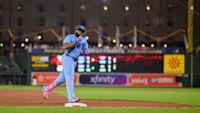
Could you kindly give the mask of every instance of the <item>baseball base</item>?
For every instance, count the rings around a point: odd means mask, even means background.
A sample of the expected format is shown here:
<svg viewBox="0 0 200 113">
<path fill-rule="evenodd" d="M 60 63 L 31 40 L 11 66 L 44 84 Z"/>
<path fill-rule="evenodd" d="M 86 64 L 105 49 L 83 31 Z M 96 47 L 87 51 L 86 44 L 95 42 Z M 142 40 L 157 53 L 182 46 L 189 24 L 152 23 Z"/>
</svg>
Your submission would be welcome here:
<svg viewBox="0 0 200 113">
<path fill-rule="evenodd" d="M 64 107 L 87 107 L 87 104 L 81 103 L 65 103 Z"/>
</svg>

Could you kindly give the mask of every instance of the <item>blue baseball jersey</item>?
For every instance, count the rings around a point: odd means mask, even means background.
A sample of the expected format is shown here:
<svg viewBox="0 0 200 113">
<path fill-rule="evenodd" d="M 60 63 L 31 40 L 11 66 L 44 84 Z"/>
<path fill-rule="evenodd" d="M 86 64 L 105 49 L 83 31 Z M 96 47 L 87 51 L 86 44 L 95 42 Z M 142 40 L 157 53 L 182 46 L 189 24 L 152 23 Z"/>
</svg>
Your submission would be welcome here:
<svg viewBox="0 0 200 113">
<path fill-rule="evenodd" d="M 73 45 L 73 47 L 66 50 L 65 50 L 64 54 L 66 55 L 67 53 L 70 57 L 71 56 L 75 58 L 79 58 L 78 57 L 81 53 L 81 51 L 87 51 L 88 49 L 88 44 L 86 39 L 84 38 L 86 37 L 81 37 L 81 40 L 76 43 L 74 47 Z M 66 36 L 63 42 L 63 44 L 65 44 L 75 42 L 75 41 L 77 38 L 74 34 L 70 34 Z"/>
</svg>

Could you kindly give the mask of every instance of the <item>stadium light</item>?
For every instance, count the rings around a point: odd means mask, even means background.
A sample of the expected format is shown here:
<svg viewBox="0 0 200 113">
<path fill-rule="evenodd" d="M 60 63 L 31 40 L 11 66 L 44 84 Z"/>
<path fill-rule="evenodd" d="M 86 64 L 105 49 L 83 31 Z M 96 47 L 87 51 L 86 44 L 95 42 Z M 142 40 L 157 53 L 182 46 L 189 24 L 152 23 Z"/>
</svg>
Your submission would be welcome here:
<svg viewBox="0 0 200 113">
<path fill-rule="evenodd" d="M 104 5 L 103 8 L 104 11 L 107 11 L 108 10 L 108 6 Z"/>
<path fill-rule="evenodd" d="M 0 47 L 3 47 L 5 45 L 2 43 L 0 43 Z"/>
<path fill-rule="evenodd" d="M 167 44 L 164 44 L 164 48 L 167 48 Z"/>
<path fill-rule="evenodd" d="M 102 44 L 99 43 L 98 46 L 100 49 L 102 46 Z"/>
<path fill-rule="evenodd" d="M 154 44 L 151 44 L 151 47 L 154 48 Z"/>
<path fill-rule="evenodd" d="M 149 11 L 150 11 L 151 8 L 150 5 L 146 5 L 146 10 Z"/>
<path fill-rule="evenodd" d="M 28 42 L 30 40 L 27 38 L 25 38 L 25 42 Z"/>
<path fill-rule="evenodd" d="M 124 45 L 122 44 L 120 44 L 120 48 L 123 48 Z"/>
<path fill-rule="evenodd" d="M 21 43 L 21 47 L 25 47 L 25 44 L 23 43 Z"/>
<path fill-rule="evenodd" d="M 116 39 L 113 39 L 112 42 L 115 43 L 116 43 Z"/>
<path fill-rule="evenodd" d="M 145 44 L 140 44 L 142 45 L 140 46 L 144 48 L 145 46 Z"/>
<path fill-rule="evenodd" d="M 127 5 L 125 5 L 125 11 L 129 11 L 129 6 Z"/>
<path fill-rule="evenodd" d="M 86 36 L 85 39 L 88 40 L 89 40 L 89 36 Z"/>
<path fill-rule="evenodd" d="M 41 40 L 42 39 L 42 35 L 40 33 L 37 37 L 38 40 Z"/>
<path fill-rule="evenodd" d="M 191 5 L 190 10 L 194 10 L 194 6 L 192 6 Z"/>
<path fill-rule="evenodd" d="M 130 49 L 131 48 L 134 46 L 131 44 L 128 45 Z"/>
<path fill-rule="evenodd" d="M 85 4 L 81 5 L 80 9 L 83 11 L 87 9 L 85 8 L 87 8 Z"/>
<path fill-rule="evenodd" d="M 22 11 L 23 9 L 23 5 L 19 4 L 17 7 L 17 11 Z"/>
</svg>

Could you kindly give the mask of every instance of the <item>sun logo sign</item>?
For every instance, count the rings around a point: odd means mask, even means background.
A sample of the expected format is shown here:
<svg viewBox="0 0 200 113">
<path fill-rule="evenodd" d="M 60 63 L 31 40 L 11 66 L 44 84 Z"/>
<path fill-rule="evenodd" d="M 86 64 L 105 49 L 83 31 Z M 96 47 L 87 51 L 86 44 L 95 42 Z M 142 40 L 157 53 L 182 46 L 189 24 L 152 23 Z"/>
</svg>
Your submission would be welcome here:
<svg viewBox="0 0 200 113">
<path fill-rule="evenodd" d="M 173 69 L 177 69 L 180 68 L 180 63 L 181 65 L 180 59 L 179 59 L 176 57 L 172 57 L 172 58 L 168 60 L 168 62 L 169 68 Z"/>
<path fill-rule="evenodd" d="M 185 56 L 182 54 L 166 54 L 168 55 L 164 55 L 164 73 L 173 74 L 183 74 L 185 71 Z"/>
</svg>

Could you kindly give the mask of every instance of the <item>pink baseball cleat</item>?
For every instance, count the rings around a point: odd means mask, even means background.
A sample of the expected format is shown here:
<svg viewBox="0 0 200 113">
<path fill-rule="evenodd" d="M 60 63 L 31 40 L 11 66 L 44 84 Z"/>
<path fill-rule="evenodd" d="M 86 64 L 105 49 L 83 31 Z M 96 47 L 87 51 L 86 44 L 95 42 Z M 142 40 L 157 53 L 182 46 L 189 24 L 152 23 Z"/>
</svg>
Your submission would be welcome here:
<svg viewBox="0 0 200 113">
<path fill-rule="evenodd" d="M 81 101 L 80 100 L 80 98 L 76 97 L 72 99 L 73 100 L 69 102 L 72 103 L 73 103 Z"/>
<path fill-rule="evenodd" d="M 55 82 L 52 83 L 48 86 L 43 86 L 43 91 L 42 89 L 43 93 L 43 96 L 45 100 L 49 98 L 48 97 L 50 93 L 51 89 L 52 90 L 57 86 Z"/>
<path fill-rule="evenodd" d="M 47 86 L 43 86 L 43 91 L 42 89 L 43 93 L 43 96 L 45 100 L 47 100 L 50 92 L 46 90 Z"/>
</svg>

